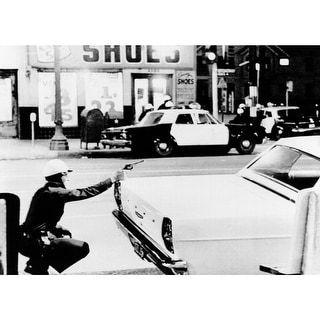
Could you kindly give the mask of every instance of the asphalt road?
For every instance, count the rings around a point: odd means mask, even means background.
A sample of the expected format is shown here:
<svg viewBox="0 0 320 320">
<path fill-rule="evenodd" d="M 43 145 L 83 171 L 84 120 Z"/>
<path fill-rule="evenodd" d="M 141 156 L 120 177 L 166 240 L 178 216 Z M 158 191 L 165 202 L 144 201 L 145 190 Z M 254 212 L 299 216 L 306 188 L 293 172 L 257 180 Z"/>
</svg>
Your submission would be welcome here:
<svg viewBox="0 0 320 320">
<path fill-rule="evenodd" d="M 94 198 L 66 204 L 65 213 L 60 223 L 72 231 L 74 238 L 85 240 L 90 244 L 90 254 L 84 259 L 68 269 L 64 274 L 81 274 L 85 273 L 102 274 L 157 274 L 152 264 L 142 261 L 133 251 L 128 241 L 116 226 L 111 213 L 116 206 L 113 197 L 113 189 L 108 191 Z M 182 156 L 162 159 L 156 158 L 144 159 L 144 162 L 138 165 L 129 173 L 127 177 L 161 176 L 217 174 L 225 173 L 231 174 L 236 172 L 252 159 L 256 155 L 247 155 L 241 156 L 232 151 L 226 156 L 202 155 Z M 21 221 L 24 220 L 31 198 L 36 189 L 43 185 L 44 180 L 41 176 L 41 170 L 47 160 L 40 159 L 36 160 L 22 160 L 0 161 L 0 191 L 16 193 L 21 199 Z M 109 176 L 119 168 L 123 167 L 127 163 L 138 159 L 110 158 L 100 158 L 98 159 L 66 159 L 66 161 L 74 171 L 70 176 L 68 187 L 72 188 L 83 187 L 96 183 Z M 26 259 L 20 255 L 19 262 L 19 271 L 23 270 Z"/>
</svg>

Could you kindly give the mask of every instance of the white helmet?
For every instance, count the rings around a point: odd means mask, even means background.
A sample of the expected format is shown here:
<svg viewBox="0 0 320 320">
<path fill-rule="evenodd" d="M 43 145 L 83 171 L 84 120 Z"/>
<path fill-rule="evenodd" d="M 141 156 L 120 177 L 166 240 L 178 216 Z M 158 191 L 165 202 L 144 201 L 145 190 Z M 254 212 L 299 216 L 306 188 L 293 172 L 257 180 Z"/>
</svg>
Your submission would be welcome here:
<svg viewBox="0 0 320 320">
<path fill-rule="evenodd" d="M 147 110 L 152 110 L 154 108 L 152 104 L 149 103 L 145 105 L 144 109 Z"/>
<path fill-rule="evenodd" d="M 171 96 L 166 94 L 166 95 L 163 96 L 164 103 L 165 102 L 171 100 Z"/>
<path fill-rule="evenodd" d="M 168 108 L 170 108 L 174 107 L 174 103 L 172 101 L 168 101 L 165 103 L 165 107 Z"/>
<path fill-rule="evenodd" d="M 193 102 L 189 104 L 189 108 L 194 109 L 201 109 L 201 105 L 200 104 L 196 102 Z"/>
<path fill-rule="evenodd" d="M 65 162 L 59 159 L 52 159 L 54 160 L 50 160 L 45 166 L 43 172 L 43 176 L 46 177 L 47 177 L 61 173 L 73 172 L 71 171 L 73 170 L 69 169 L 69 168 Z"/>
</svg>

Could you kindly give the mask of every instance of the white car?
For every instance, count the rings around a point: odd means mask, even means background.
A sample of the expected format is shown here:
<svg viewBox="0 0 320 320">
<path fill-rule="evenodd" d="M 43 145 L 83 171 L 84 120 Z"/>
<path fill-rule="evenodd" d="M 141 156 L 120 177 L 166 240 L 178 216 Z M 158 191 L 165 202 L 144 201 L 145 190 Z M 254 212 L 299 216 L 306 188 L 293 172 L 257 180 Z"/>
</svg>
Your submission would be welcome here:
<svg viewBox="0 0 320 320">
<path fill-rule="evenodd" d="M 135 251 L 141 258 L 151 262 L 166 274 L 201 274 L 205 275 L 220 274 L 260 274 L 259 265 L 284 265 L 286 261 L 293 232 L 296 201 L 298 195 L 301 190 L 315 187 L 320 178 L 320 138 L 314 136 L 281 139 L 257 157 L 235 175 L 211 175 L 189 176 L 155 177 L 128 179 L 122 182 L 121 192 L 118 192 L 116 198 L 119 208 L 114 210 L 113 214 L 119 227 L 129 239 Z"/>
</svg>

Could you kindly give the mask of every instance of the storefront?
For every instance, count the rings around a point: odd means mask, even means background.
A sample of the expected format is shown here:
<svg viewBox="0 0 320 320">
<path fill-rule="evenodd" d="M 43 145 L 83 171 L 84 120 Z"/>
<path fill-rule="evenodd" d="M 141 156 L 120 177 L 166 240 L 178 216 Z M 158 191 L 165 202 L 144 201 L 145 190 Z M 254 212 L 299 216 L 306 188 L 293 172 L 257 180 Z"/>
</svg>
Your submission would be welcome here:
<svg viewBox="0 0 320 320">
<path fill-rule="evenodd" d="M 147 104 L 152 104 L 155 109 L 163 102 L 163 96 L 169 94 L 176 105 L 185 105 L 196 100 L 195 46 L 130 46 L 108 45 L 96 46 L 84 45 L 82 46 L 60 46 L 61 101 L 64 132 L 67 137 L 79 137 L 79 116 L 83 109 L 99 108 L 106 117 L 106 126 L 135 123 Z M 51 138 L 54 132 L 55 102 L 55 67 L 53 46 L 26 46 L 26 77 L 24 85 L 18 90 L 24 90 L 24 105 L 19 104 L 20 138 L 30 138 L 30 113 L 34 112 L 37 116 L 35 127 L 36 138 Z"/>
<path fill-rule="evenodd" d="M 22 47 L 4 46 L 0 46 L 0 138 L 4 138 L 19 137 L 19 109 L 18 85 L 20 82 L 20 71 L 26 63 L 23 59 L 25 57 L 24 52 Z"/>
</svg>

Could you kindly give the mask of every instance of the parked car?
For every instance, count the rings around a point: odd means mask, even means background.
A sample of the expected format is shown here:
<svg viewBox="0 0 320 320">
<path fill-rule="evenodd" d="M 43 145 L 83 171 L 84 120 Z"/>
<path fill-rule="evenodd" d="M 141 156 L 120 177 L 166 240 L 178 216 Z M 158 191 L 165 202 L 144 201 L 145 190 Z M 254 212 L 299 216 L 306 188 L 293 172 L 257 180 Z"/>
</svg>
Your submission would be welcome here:
<svg viewBox="0 0 320 320">
<path fill-rule="evenodd" d="M 187 109 L 171 109 L 169 110 L 159 110 L 150 112 L 136 125 L 109 128 L 101 132 L 101 144 L 104 146 L 129 147 L 135 152 L 140 154 L 150 150 L 159 156 L 170 156 L 177 148 L 196 147 L 214 147 L 226 152 L 235 147 L 240 154 L 248 154 L 252 153 L 257 142 L 261 142 L 263 138 L 260 132 L 258 133 L 254 128 L 244 125 L 226 125 L 213 117 L 207 110 Z M 262 126 L 261 129 L 264 133 Z"/>
<path fill-rule="evenodd" d="M 270 139 L 277 140 L 283 137 L 287 137 L 303 135 L 316 135 L 320 134 L 320 127 L 319 120 L 312 116 L 304 115 L 301 111 L 299 107 L 290 106 L 286 107 L 270 107 L 264 108 L 260 111 L 262 119 L 260 124 L 265 128 L 266 134 Z"/>
<path fill-rule="evenodd" d="M 280 139 L 276 142 L 237 173 L 232 175 L 212 175 L 133 178 L 122 181 L 121 192 L 116 198 L 120 207 L 113 212 L 116 222 L 132 245 L 134 250 L 141 258 L 154 264 L 165 274 L 260 274 L 259 265 L 285 265 L 287 258 L 294 227 L 295 211 L 295 203 L 299 193 L 306 188 L 319 188 L 320 166 L 320 145 L 318 137 L 296 137 Z"/>
</svg>

